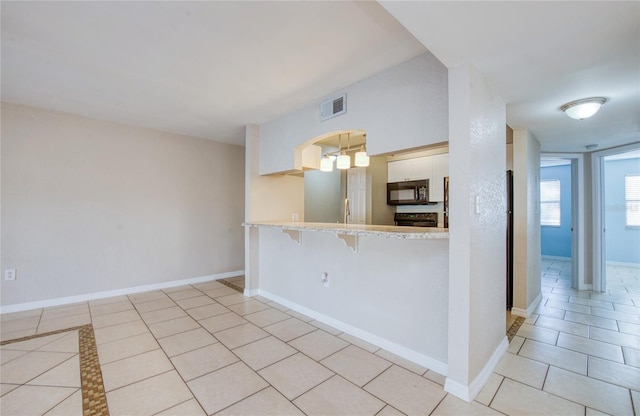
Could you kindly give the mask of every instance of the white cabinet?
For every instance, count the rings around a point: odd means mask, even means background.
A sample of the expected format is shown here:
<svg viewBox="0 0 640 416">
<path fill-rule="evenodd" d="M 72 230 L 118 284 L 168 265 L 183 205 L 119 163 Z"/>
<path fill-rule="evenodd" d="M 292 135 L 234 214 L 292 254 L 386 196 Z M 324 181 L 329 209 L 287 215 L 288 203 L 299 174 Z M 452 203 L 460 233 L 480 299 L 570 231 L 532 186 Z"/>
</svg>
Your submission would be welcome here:
<svg viewBox="0 0 640 416">
<path fill-rule="evenodd" d="M 430 171 L 430 164 L 427 157 L 417 158 L 388 162 L 388 182 L 397 182 L 424 179 L 427 179 Z"/>
<path fill-rule="evenodd" d="M 444 177 L 448 176 L 449 168 L 449 154 L 439 154 L 441 155 L 430 156 L 429 158 L 431 162 L 431 172 L 429 186 L 429 198 L 430 202 L 440 202 L 444 201 Z"/>
<path fill-rule="evenodd" d="M 396 182 L 425 179 L 429 179 L 429 200 L 432 202 L 442 202 L 444 199 L 444 177 L 448 176 L 449 166 L 449 154 L 440 154 L 438 155 L 430 156 L 394 161 L 388 163 L 388 182 Z"/>
</svg>

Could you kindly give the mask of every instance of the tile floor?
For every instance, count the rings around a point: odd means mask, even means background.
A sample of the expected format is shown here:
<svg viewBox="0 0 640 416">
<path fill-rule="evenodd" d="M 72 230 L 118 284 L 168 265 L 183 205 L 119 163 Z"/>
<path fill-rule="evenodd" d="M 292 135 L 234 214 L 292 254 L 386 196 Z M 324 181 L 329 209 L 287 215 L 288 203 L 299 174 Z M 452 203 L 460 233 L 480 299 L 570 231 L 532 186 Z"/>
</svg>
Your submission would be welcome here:
<svg viewBox="0 0 640 416">
<path fill-rule="evenodd" d="M 492 376 L 474 402 L 467 403 L 443 391 L 443 376 L 261 297 L 247 298 L 219 281 L 12 314 L 2 315 L 1 340 L 8 340 L 91 323 L 93 327 L 110 415 L 331 415 L 400 415 L 404 414 L 445 415 L 524 415 L 529 414 L 632 415 L 640 410 L 640 268 L 610 268 L 607 293 L 580 292 L 570 289 L 567 264 L 543 261 L 543 302 L 537 310 L 521 327 Z M 0 349 L 0 413 L 4 415 L 82 415 L 82 400 L 78 372 L 78 331 L 4 344 Z"/>
</svg>

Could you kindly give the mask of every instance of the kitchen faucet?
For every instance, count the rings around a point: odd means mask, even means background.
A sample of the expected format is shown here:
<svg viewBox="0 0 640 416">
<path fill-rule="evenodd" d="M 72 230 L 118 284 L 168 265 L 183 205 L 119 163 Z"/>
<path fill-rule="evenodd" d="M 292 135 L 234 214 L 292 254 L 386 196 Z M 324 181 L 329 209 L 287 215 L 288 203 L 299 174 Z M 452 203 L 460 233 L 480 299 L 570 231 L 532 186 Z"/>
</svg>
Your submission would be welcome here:
<svg viewBox="0 0 640 416">
<path fill-rule="evenodd" d="M 349 199 L 347 198 L 345 198 L 344 207 L 344 224 L 346 225 L 348 221 L 348 216 L 350 216 Z"/>
</svg>

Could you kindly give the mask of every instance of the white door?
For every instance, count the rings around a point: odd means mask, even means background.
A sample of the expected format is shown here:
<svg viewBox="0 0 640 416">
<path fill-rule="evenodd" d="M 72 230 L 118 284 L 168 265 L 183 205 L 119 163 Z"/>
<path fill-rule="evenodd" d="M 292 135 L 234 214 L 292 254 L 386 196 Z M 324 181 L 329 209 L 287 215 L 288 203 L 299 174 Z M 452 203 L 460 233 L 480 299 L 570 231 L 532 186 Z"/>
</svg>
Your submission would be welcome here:
<svg viewBox="0 0 640 416">
<path fill-rule="evenodd" d="M 350 215 L 348 219 L 348 223 L 361 224 L 366 224 L 366 167 L 354 167 L 347 170 L 347 191 L 350 207 Z"/>
</svg>

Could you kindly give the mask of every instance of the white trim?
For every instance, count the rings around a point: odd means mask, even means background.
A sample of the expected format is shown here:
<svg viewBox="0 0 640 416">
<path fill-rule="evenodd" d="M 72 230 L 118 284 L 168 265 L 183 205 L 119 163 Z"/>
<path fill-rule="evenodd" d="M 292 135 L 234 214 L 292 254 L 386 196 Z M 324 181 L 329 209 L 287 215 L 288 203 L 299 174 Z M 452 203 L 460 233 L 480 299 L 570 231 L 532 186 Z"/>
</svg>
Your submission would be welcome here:
<svg viewBox="0 0 640 416">
<path fill-rule="evenodd" d="M 489 378 L 505 352 L 507 351 L 509 344 L 507 337 L 505 336 L 496 348 L 490 358 L 481 371 L 469 385 L 467 386 L 451 379 L 452 378 L 446 378 L 444 390 L 470 403 L 475 398 Z"/>
<path fill-rule="evenodd" d="M 535 300 L 528 306 L 526 310 L 518 308 L 512 308 L 511 312 L 513 316 L 514 315 L 519 316 L 527 318 L 530 317 L 533 312 L 538 306 L 542 299 L 542 293 L 539 293 Z"/>
<path fill-rule="evenodd" d="M 556 256 L 543 255 L 540 257 L 544 260 L 555 260 L 570 261 L 572 257 Z"/>
<path fill-rule="evenodd" d="M 606 264 L 608 266 L 618 266 L 623 267 L 640 268 L 640 263 L 621 262 L 615 261 L 607 261 Z"/>
<path fill-rule="evenodd" d="M 86 294 L 24 303 L 4 306 L 0 306 L 0 314 L 10 313 L 62 305 L 88 301 L 106 298 L 137 293 L 168 288 L 217 280 L 232 277 L 244 275 L 244 270 L 235 271 L 222 273 L 192 278 L 151 284 L 113 290 L 97 292 Z"/>
<path fill-rule="evenodd" d="M 420 365 L 443 375 L 447 374 L 448 364 L 425 355 L 363 330 L 346 323 L 327 316 L 280 297 L 262 289 L 258 289 L 258 294 L 300 313 L 354 336 L 388 351 L 394 354 Z"/>
</svg>

